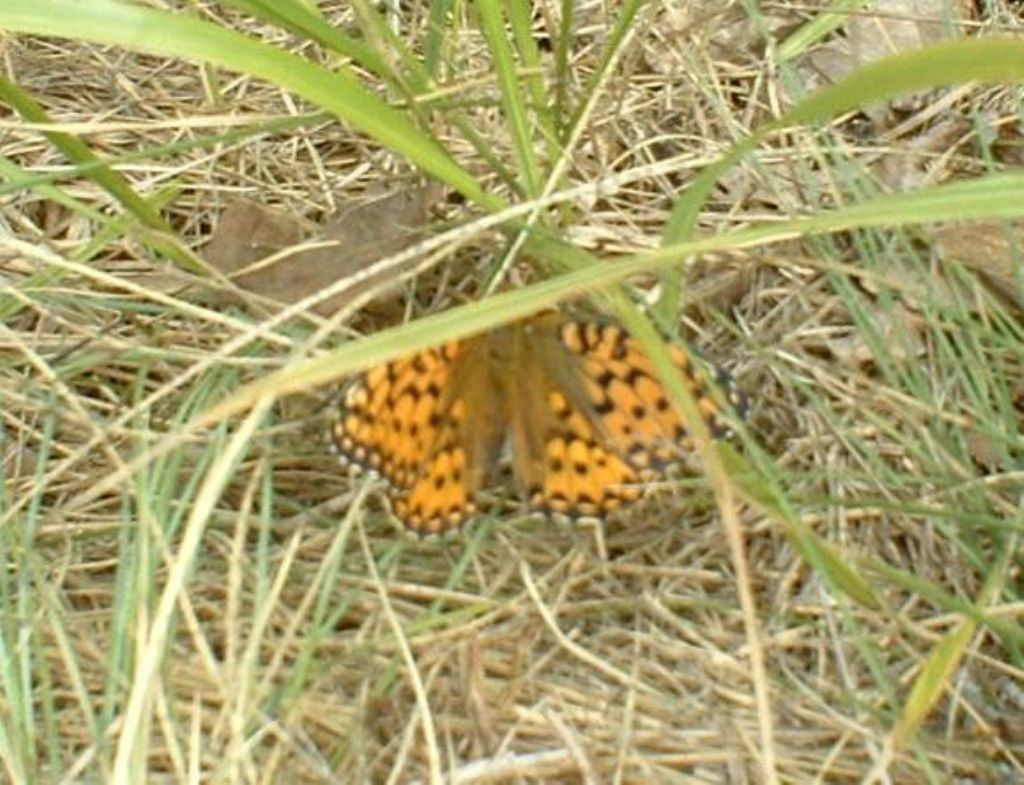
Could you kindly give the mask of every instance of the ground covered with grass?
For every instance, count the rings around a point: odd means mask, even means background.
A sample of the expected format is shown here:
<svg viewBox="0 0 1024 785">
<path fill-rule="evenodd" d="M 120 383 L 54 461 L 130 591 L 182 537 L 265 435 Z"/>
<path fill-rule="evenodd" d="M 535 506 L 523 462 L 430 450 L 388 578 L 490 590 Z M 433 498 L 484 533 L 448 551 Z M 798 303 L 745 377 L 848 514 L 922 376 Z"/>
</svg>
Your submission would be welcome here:
<svg viewBox="0 0 1024 785">
<path fill-rule="evenodd" d="M 282 86 L 235 69 L 110 44 L 12 33 L 3 38 L 0 213 L 0 763 L 9 782 L 152 782 L 1014 783 L 1024 780 L 1021 413 L 1024 402 L 1021 225 L 1012 219 L 937 223 L 893 212 L 890 225 L 847 223 L 811 233 L 797 221 L 871 200 L 1015 169 L 1023 159 L 1021 83 L 982 82 L 914 92 L 774 133 L 719 177 L 696 213 L 695 238 L 724 237 L 721 248 L 629 274 L 611 296 L 602 276 L 672 241 L 673 208 L 702 171 L 767 122 L 881 57 L 948 40 L 1020 34 L 1019 3 L 978 4 L 898 2 L 830 18 L 815 3 L 557 3 L 517 4 L 396 4 L 379 13 L 358 3 L 321 3 L 324 22 L 375 52 L 390 82 L 361 62 L 354 76 L 446 151 L 487 198 L 428 177 L 386 138 L 371 138 Z M 351 373 L 431 342 L 445 330 L 466 333 L 549 306 L 585 318 L 623 318 L 618 298 L 642 307 L 665 338 L 728 370 L 749 401 L 748 416 L 715 468 L 649 484 L 642 501 L 601 525 L 561 525 L 518 512 L 514 483 L 496 483 L 494 511 L 451 538 L 418 540 L 400 533 L 376 481 L 348 476 L 331 452 L 329 434 Z M 352 61 L 309 33 L 254 14 L 248 3 L 150 3 L 342 71 Z M 533 221 L 542 239 L 586 252 L 582 262 L 522 241 L 511 221 Z M 492 23 L 496 12 L 514 57 L 506 72 Z M 752 227 L 769 227 L 772 237 L 727 239 Z M 428 317 L 474 303 L 447 323 Z M 331 350 L 356 346 L 332 367 Z"/>
</svg>

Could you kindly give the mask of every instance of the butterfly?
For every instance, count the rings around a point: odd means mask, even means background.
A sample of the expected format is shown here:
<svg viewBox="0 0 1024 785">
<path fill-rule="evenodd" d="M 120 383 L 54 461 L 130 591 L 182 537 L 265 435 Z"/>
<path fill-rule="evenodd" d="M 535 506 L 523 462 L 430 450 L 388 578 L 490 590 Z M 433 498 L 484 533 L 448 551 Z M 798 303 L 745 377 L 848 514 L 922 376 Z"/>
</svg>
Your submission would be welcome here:
<svg viewBox="0 0 1024 785">
<path fill-rule="evenodd" d="M 531 510 L 569 519 L 599 519 L 642 496 L 644 484 L 662 477 L 695 449 L 685 425 L 669 400 L 642 346 L 615 322 L 574 319 L 557 312 L 545 312 L 477 336 L 456 340 L 374 367 L 355 380 L 346 391 L 339 416 L 332 426 L 333 444 L 343 463 L 355 471 L 369 470 L 385 478 L 393 513 L 408 529 L 422 536 L 456 530 L 483 509 L 482 493 L 494 477 L 505 445 L 511 448 L 513 472 Z M 670 357 L 683 374 L 713 437 L 727 435 L 729 425 L 704 376 L 680 348 L 669 346 Z M 741 415 L 746 404 L 726 373 L 719 372 L 716 381 L 731 406 Z"/>
</svg>

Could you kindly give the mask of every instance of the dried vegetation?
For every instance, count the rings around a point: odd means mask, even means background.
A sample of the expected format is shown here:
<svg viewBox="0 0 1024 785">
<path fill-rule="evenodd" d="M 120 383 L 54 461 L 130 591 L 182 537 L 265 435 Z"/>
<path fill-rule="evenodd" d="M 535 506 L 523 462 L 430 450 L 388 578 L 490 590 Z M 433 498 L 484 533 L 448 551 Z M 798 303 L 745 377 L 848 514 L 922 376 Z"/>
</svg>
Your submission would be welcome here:
<svg viewBox="0 0 1024 785">
<path fill-rule="evenodd" d="M 58 194 L 24 188 L 0 197 L 0 272 L 6 311 L 0 336 L 0 438 L 8 593 L 29 587 L 37 600 L 24 624 L 38 687 L 36 755 L 70 778 L 108 773 L 134 658 L 201 481 L 224 442 L 211 432 L 191 436 L 114 491 L 89 499 L 88 491 L 231 390 L 308 350 L 305 338 L 338 306 L 353 312 L 323 346 L 479 297 L 504 245 L 494 232 L 468 233 L 428 260 L 414 280 L 364 303 L 342 298 L 223 358 L 212 353 L 252 331 L 255 321 L 421 236 L 467 218 L 467 206 L 421 183 L 401 161 L 323 118 L 256 135 L 220 135 L 308 111 L 270 85 L 194 65 L 64 41 L 9 38 L 1 43 L 7 74 L 99 155 L 124 158 L 119 171 L 160 207 L 184 243 L 212 266 L 190 273 L 147 252 L 138 233 L 96 218 L 117 213 L 106 193 L 65 163 L 43 135 L 8 112 L 0 127 L 0 153 L 30 174 L 56 176 Z M 399 539 L 371 490 L 339 473 L 324 436 L 336 399 L 326 388 L 280 400 L 210 514 L 158 677 L 147 765 L 157 781 L 184 781 L 191 765 L 214 782 L 427 782 L 432 757 L 452 782 L 760 782 L 765 758 L 733 568 L 710 492 L 695 479 L 657 489 L 640 509 L 601 532 L 512 517 L 440 543 Z M 861 782 L 874 770 L 882 782 L 1017 782 L 1024 778 L 1024 676 L 1019 655 L 1021 556 L 1004 554 L 1019 534 L 1021 361 L 1020 232 L 1010 224 L 847 234 L 699 260 L 692 266 L 678 334 L 733 371 L 752 399 L 750 428 L 802 522 L 829 541 L 876 586 L 885 608 L 865 609 L 827 588 L 774 523 L 752 506 L 742 516 L 769 677 L 775 766 L 783 782 Z M 767 69 L 762 35 L 737 2 L 649 5 L 597 101 L 568 173 L 568 186 L 588 185 L 563 214 L 572 240 L 604 257 L 655 247 L 674 197 L 706 163 L 793 99 L 792 91 L 833 79 L 865 53 L 858 46 L 914 13 L 869 14 L 831 39 L 779 69 Z M 962 87 L 849 117 L 826 133 L 799 129 L 780 136 L 723 181 L 702 217 L 702 232 L 717 232 L 851 202 L 866 185 L 897 191 L 1020 163 L 1020 90 Z M 900 745 L 891 734 L 926 656 L 963 619 L 957 608 L 985 597 L 1005 631 L 982 625 L 918 736 Z M 449 87 L 505 162 L 512 160 L 482 38 L 466 21 Z M 572 50 L 575 94 L 600 55 L 609 6 L 582 3 Z M 994 2 L 951 23 L 970 36 L 1022 28 L 1017 4 Z M 772 4 L 760 24 L 781 40 L 812 13 L 803 5 Z M 353 207 L 398 191 L 413 207 L 357 214 Z M 488 168 L 463 141 L 449 140 L 457 155 L 489 183 Z M 401 16 L 402 34 L 414 39 L 426 22 L 415 4 Z M 558 3 L 538 5 L 538 34 L 556 30 Z M 528 260 L 516 259 L 507 286 L 537 277 Z M 277 253 L 277 273 L 236 271 Z M 341 6 L 329 10 L 338 26 L 353 24 Z M 154 585 L 130 585 L 130 575 L 150 575 Z M 643 296 L 657 281 L 629 282 Z"/>
</svg>

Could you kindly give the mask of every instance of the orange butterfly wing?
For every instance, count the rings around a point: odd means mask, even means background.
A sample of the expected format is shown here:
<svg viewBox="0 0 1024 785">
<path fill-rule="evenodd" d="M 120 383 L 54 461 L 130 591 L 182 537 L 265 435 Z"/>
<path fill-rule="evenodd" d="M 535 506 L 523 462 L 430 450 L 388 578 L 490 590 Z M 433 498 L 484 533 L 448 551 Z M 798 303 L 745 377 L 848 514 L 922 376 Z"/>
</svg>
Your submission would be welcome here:
<svg viewBox="0 0 1024 785">
<path fill-rule="evenodd" d="M 669 399 L 651 361 L 638 342 L 616 324 L 568 322 L 561 329 L 561 340 L 571 354 L 579 358 L 584 389 L 593 415 L 610 448 L 625 458 L 646 479 L 684 461 L 694 450 L 688 429 Z M 729 433 L 729 426 L 706 381 L 691 362 L 687 354 L 677 346 L 669 346 L 669 355 L 682 374 L 712 436 L 721 437 Z M 745 407 L 729 377 L 719 372 L 717 382 L 736 409 L 741 410 Z"/>
<path fill-rule="evenodd" d="M 571 320 L 552 313 L 535 318 L 530 328 L 533 363 L 524 363 L 529 372 L 521 375 L 527 380 L 522 390 L 509 395 L 516 471 L 532 508 L 570 518 L 600 518 L 641 496 L 643 485 L 684 461 L 693 450 L 688 431 L 668 399 L 650 361 L 638 343 L 615 323 Z M 727 424 L 703 380 L 682 350 L 672 346 L 669 352 L 688 381 L 699 408 L 713 434 L 720 436 L 727 432 Z"/>
<path fill-rule="evenodd" d="M 333 427 L 334 446 L 345 464 L 379 473 L 388 483 L 393 512 L 411 530 L 421 535 L 442 533 L 459 527 L 477 512 L 477 494 L 496 459 L 502 435 L 504 417 L 495 408 L 498 402 L 488 397 L 489 378 L 482 365 L 480 338 L 453 342 L 372 369 L 347 390 L 342 415 Z"/>
<path fill-rule="evenodd" d="M 459 527 L 480 510 L 479 494 L 493 470 L 504 442 L 511 444 L 514 473 L 532 509 L 567 518 L 600 518 L 641 496 L 643 485 L 683 462 L 693 450 L 686 426 L 666 397 L 651 363 L 637 341 L 614 323 L 573 320 L 548 312 L 465 341 L 457 341 L 370 370 L 348 390 L 342 416 L 333 429 L 336 448 L 346 463 L 378 472 L 388 481 L 393 510 L 407 527 L 418 534 L 442 533 Z M 707 384 L 682 351 L 672 346 L 671 355 L 685 377 L 712 434 L 722 436 L 729 428 Z M 742 412 L 743 401 L 726 376 L 718 378 L 733 405 Z"/>
</svg>

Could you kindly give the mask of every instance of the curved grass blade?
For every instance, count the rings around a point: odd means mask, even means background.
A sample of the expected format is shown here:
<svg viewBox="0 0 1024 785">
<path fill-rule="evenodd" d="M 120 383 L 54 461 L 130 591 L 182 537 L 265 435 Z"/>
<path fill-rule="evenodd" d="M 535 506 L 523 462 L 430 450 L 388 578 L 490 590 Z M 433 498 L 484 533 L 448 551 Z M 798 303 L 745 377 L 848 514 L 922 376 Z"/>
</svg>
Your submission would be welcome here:
<svg viewBox="0 0 1024 785">
<path fill-rule="evenodd" d="M 89 4 L 68 0 L 7 0 L 0 8 L 0 29 L 84 40 L 186 59 L 205 61 L 256 76 L 288 89 L 327 110 L 382 145 L 396 151 L 413 164 L 486 209 L 501 209 L 502 200 L 485 192 L 475 177 L 460 166 L 443 148 L 407 120 L 406 116 L 367 90 L 349 70 L 341 67 L 333 72 L 300 57 L 227 29 L 196 18 L 110 0 L 90 0 Z"/>
<path fill-rule="evenodd" d="M 498 83 L 502 108 L 509 124 L 520 175 L 519 185 L 523 193 L 530 198 L 538 197 L 541 187 L 541 174 L 534 150 L 534 145 L 513 53 L 506 35 L 502 6 L 493 0 L 482 0 L 478 5 L 482 29 L 491 52 Z"/>
<path fill-rule="evenodd" d="M 906 92 L 971 81 L 1024 83 L 1024 40 L 1008 39 L 961 40 L 943 43 L 879 60 L 857 71 L 841 81 L 810 96 L 777 119 L 762 126 L 701 173 L 673 208 L 662 237 L 663 245 L 675 244 L 692 236 L 699 216 L 716 182 L 731 168 L 771 134 L 790 126 L 823 122 L 856 108 L 879 102 Z M 681 290 L 681 273 L 675 270 L 666 276 L 663 298 L 658 309 L 674 314 Z"/>
</svg>

